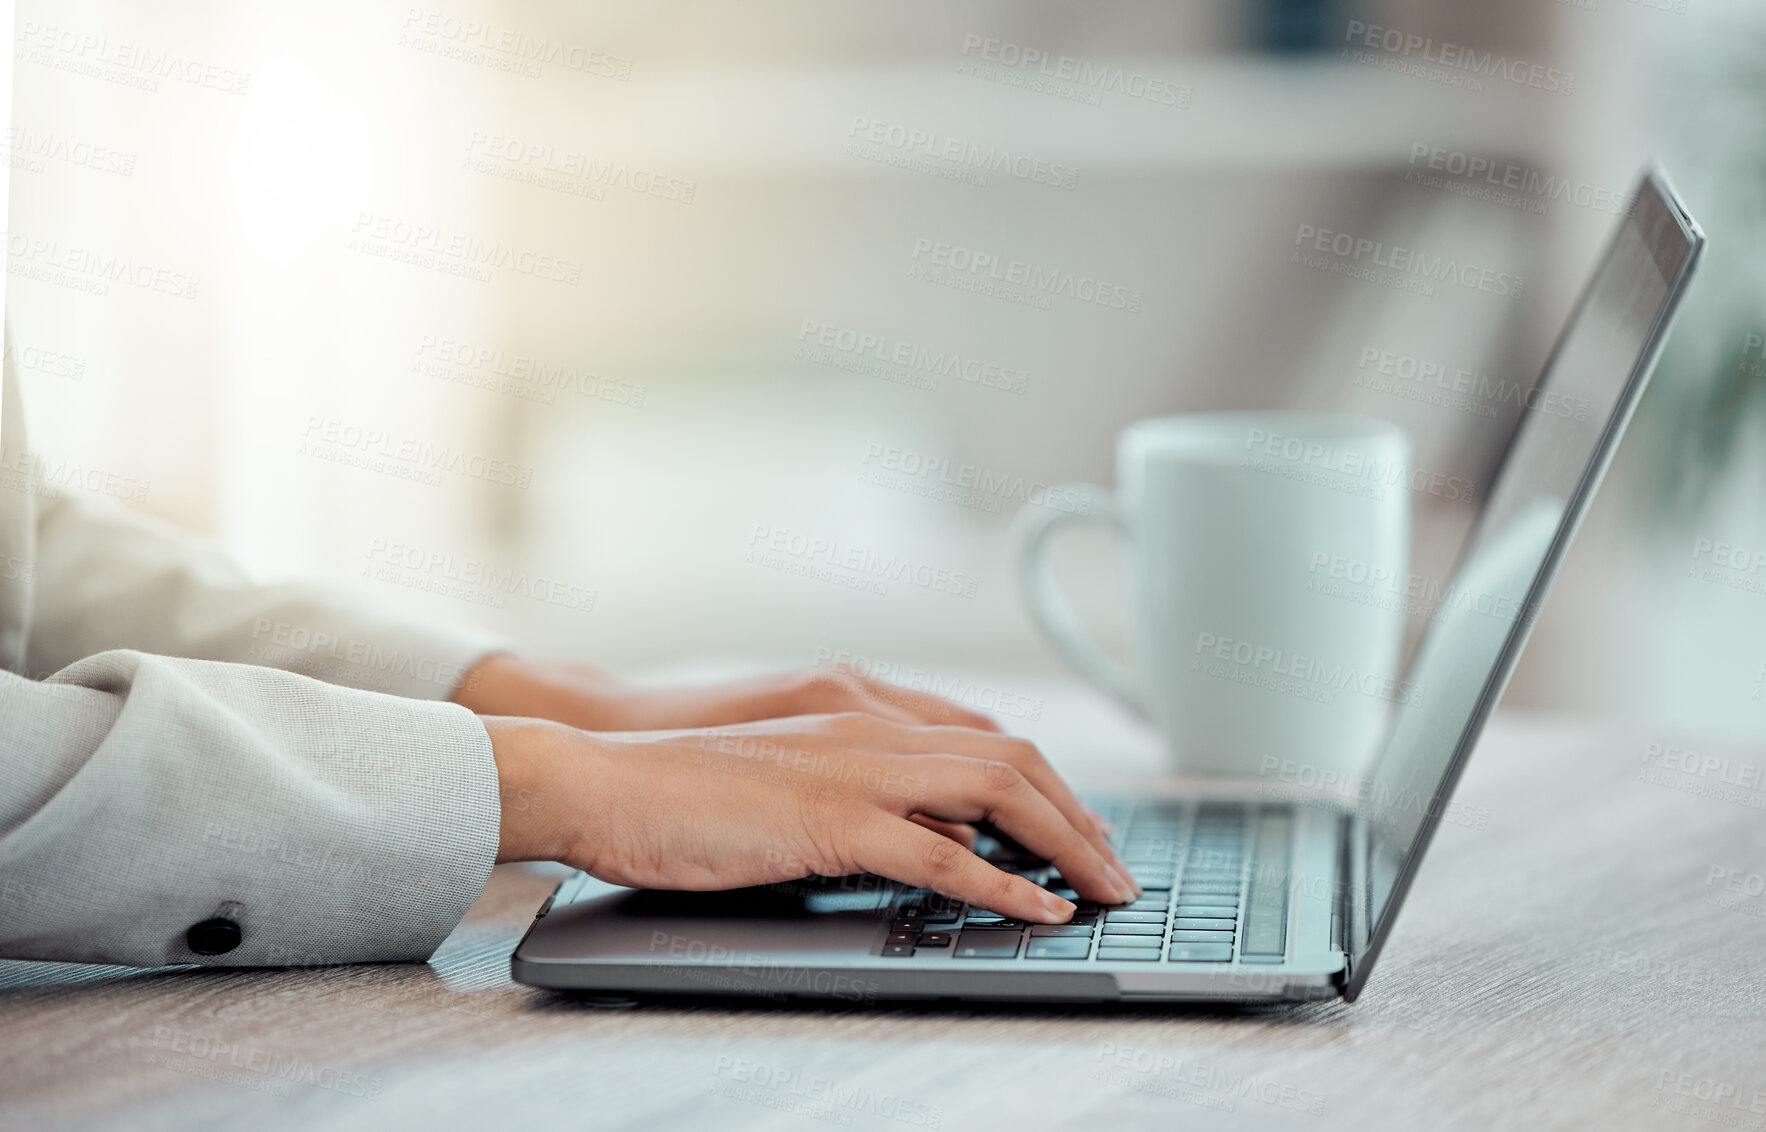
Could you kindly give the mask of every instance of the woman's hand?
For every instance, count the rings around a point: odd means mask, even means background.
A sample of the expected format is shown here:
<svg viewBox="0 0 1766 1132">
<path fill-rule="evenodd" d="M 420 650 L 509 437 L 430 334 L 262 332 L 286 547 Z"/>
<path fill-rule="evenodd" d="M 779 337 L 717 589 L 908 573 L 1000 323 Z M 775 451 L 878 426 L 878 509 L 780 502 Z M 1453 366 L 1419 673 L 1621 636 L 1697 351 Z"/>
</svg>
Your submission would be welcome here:
<svg viewBox="0 0 1766 1132">
<path fill-rule="evenodd" d="M 1139 892 L 1097 823 L 1029 742 L 962 727 L 904 725 L 866 714 L 850 713 L 751 723 L 716 730 L 591 734 L 534 719 L 486 718 L 505 797 L 522 790 L 539 804 L 504 810 L 498 860 L 557 859 L 617 885 L 703 891 L 869 871 L 1031 922 L 1065 922 L 1075 906 L 1031 882 L 993 867 L 958 840 L 969 822 L 985 820 L 1054 866 L 1080 896 L 1103 903 L 1130 902 Z"/>
<path fill-rule="evenodd" d="M 998 727 L 986 717 L 929 694 L 838 671 L 803 670 L 689 688 L 648 688 L 630 685 L 588 667 L 530 660 L 510 654 L 497 654 L 480 661 L 466 675 L 453 699 L 481 715 L 521 716 L 551 720 L 589 731 L 629 731 L 711 727 L 788 716 L 860 712 L 898 723 L 951 725 L 993 731 Z"/>
</svg>

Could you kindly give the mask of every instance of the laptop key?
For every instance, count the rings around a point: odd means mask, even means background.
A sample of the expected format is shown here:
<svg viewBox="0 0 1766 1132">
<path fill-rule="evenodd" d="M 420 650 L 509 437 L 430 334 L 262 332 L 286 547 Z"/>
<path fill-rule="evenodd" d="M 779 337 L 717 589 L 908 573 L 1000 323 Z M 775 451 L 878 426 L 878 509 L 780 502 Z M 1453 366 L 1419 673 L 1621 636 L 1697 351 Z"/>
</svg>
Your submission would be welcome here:
<svg viewBox="0 0 1766 1132">
<path fill-rule="evenodd" d="M 1106 934 L 1129 935 L 1140 935 L 1163 936 L 1165 932 L 1165 926 L 1162 922 L 1154 923 L 1124 922 L 1111 922 L 1107 921 L 1104 927 Z"/>
<path fill-rule="evenodd" d="M 1223 918 L 1217 917 L 1211 918 L 1185 917 L 1172 920 L 1173 929 L 1202 930 L 1232 930 L 1235 926 L 1236 920 L 1232 918 Z"/>
<path fill-rule="evenodd" d="M 1161 911 L 1111 911 L 1106 913 L 1105 920 L 1106 924 L 1130 923 L 1164 923 L 1166 919 L 1166 912 Z"/>
<path fill-rule="evenodd" d="M 912 932 L 891 932 L 888 936 L 886 942 L 892 944 L 912 944 L 916 942 L 919 934 Z"/>
<path fill-rule="evenodd" d="M 953 955 L 957 958 L 1012 959 L 1017 955 L 1020 934 L 1014 932 L 979 930 L 964 930 L 958 936 Z"/>
<path fill-rule="evenodd" d="M 1042 925 L 1034 925 L 1031 930 L 1032 937 L 1078 937 L 1089 938 L 1094 934 L 1095 924 L 1068 924 Z"/>
<path fill-rule="evenodd" d="M 920 906 L 912 906 L 901 909 L 898 915 L 905 919 L 920 920 L 929 923 L 939 922 L 944 923 L 954 923 L 958 918 L 958 914 L 954 910 L 950 910 Z"/>
<path fill-rule="evenodd" d="M 1169 937 L 1173 942 L 1224 943 L 1231 944 L 1234 934 L 1230 931 L 1186 930 L 1174 930 Z"/>
<path fill-rule="evenodd" d="M 1100 938 L 1100 947 L 1113 947 L 1150 948 L 1156 951 L 1164 945 L 1163 936 L 1134 935 L 1117 935 L 1107 933 Z"/>
<path fill-rule="evenodd" d="M 1025 959 L 1056 959 L 1071 960 L 1088 958 L 1090 950 L 1090 940 L 1081 938 L 1046 937 L 1030 939 L 1026 952 Z"/>
<path fill-rule="evenodd" d="M 1096 958 L 1101 961 L 1157 961 L 1161 954 L 1158 949 L 1108 948 L 1100 947 Z"/>
<path fill-rule="evenodd" d="M 896 919 L 891 926 L 891 932 L 920 932 L 925 926 L 923 921 L 914 919 Z"/>
<path fill-rule="evenodd" d="M 951 933 L 939 932 L 928 932 L 921 935 L 918 946 L 929 948 L 942 948 L 951 946 L 953 937 Z"/>
<path fill-rule="evenodd" d="M 882 950 L 882 956 L 887 957 L 913 957 L 915 950 L 914 946 L 910 944 L 886 944 Z"/>
<path fill-rule="evenodd" d="M 1168 953 L 1168 960 L 1176 962 L 1224 962 L 1231 959 L 1231 944 L 1197 943 L 1173 944 Z"/>
</svg>

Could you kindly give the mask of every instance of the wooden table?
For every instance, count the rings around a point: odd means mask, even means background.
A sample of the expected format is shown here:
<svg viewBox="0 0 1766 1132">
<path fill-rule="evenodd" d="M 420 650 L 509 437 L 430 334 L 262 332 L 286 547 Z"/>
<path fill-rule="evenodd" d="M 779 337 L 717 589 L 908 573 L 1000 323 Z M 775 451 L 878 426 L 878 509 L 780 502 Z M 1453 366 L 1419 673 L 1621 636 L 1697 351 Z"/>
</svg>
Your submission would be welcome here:
<svg viewBox="0 0 1766 1132">
<path fill-rule="evenodd" d="M 0 973 L 0 1127 L 307 1129 L 312 1128 L 974 1128 L 1023 1127 L 1337 1129 L 1766 1127 L 1766 816 L 1766 749 L 1709 746 L 1694 761 L 1705 773 L 1651 772 L 1645 754 L 1664 737 L 1592 721 L 1499 716 L 1472 763 L 1458 797 L 1487 823 L 1446 825 L 1362 1001 L 1242 1012 L 1133 1008 L 893 1008 L 706 1001 L 590 1006 L 511 984 L 507 955 L 561 869 L 504 866 L 431 964 L 274 971 L 125 971 L 10 963 Z M 1083 745 L 1073 737 L 1103 709 L 1057 697 L 1039 727 L 1047 749 L 1073 773 L 1151 769 L 1145 735 L 1104 722 Z M 1719 778 L 1751 775 L 1755 784 L 1724 787 Z"/>
</svg>

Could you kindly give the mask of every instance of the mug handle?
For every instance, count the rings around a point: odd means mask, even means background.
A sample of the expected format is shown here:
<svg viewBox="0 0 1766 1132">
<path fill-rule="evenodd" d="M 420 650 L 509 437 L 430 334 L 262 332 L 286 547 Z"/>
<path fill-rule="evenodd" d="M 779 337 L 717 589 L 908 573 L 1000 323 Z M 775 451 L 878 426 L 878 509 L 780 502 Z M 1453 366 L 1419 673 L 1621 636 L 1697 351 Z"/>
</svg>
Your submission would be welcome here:
<svg viewBox="0 0 1766 1132">
<path fill-rule="evenodd" d="M 1030 617 L 1062 658 L 1081 674 L 1110 693 L 1136 713 L 1150 718 L 1138 683 L 1130 669 L 1098 644 L 1084 627 L 1070 602 L 1058 587 L 1046 564 L 1045 549 L 1055 530 L 1065 525 L 1101 521 L 1112 525 L 1120 536 L 1130 537 L 1132 532 L 1111 491 L 1087 483 L 1069 483 L 1050 490 L 1049 496 L 1078 494 L 1093 501 L 1092 513 L 1081 514 L 1028 506 L 1020 511 L 1017 522 L 1017 563 L 1020 586 Z"/>
</svg>

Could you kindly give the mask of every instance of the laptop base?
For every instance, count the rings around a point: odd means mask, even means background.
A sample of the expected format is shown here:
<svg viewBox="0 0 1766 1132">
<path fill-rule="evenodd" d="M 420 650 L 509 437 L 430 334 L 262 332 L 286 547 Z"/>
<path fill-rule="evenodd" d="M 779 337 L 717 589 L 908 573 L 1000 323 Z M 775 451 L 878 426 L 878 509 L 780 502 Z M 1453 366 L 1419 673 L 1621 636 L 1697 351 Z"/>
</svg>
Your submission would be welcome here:
<svg viewBox="0 0 1766 1132">
<path fill-rule="evenodd" d="M 1133 905 L 1082 905 L 1073 925 L 1026 925 L 873 876 L 822 878 L 723 892 L 665 892 L 624 889 L 579 874 L 561 884 L 511 958 L 513 978 L 529 986 L 604 994 L 670 994 L 875 1001 L 1264 1003 L 1337 997 L 1346 973 L 1340 903 L 1345 821 L 1329 809 L 1213 799 L 1095 800 L 1119 827 L 1118 848 L 1146 891 Z M 1065 894 L 1072 892 L 1043 865 L 996 845 L 980 849 L 995 863 Z"/>
</svg>

